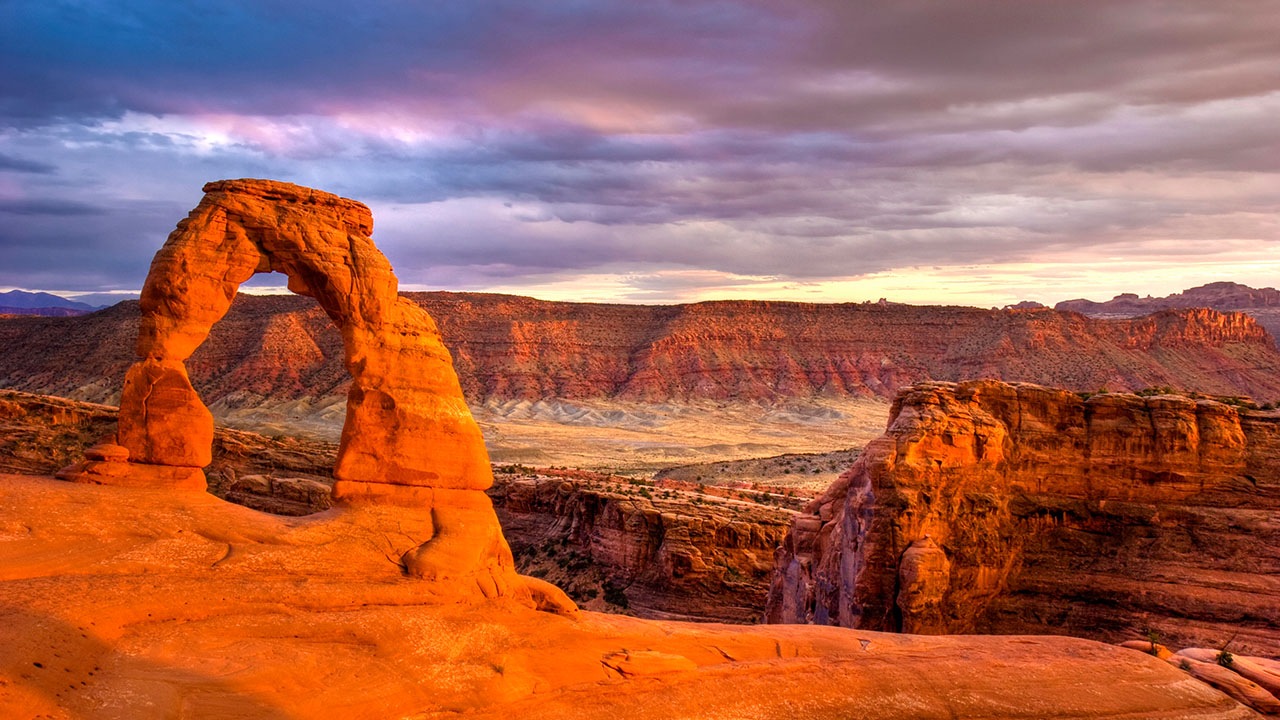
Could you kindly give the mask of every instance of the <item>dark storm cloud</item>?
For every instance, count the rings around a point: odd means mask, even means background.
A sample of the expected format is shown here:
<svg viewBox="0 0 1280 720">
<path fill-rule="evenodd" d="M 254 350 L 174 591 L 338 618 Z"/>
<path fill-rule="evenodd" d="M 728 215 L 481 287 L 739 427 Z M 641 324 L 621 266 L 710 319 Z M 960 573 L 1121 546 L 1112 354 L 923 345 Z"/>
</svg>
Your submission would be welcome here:
<svg viewBox="0 0 1280 720">
<path fill-rule="evenodd" d="M 1023 127 L 1088 121 L 1102 116 L 1115 101 L 1178 105 L 1280 90 L 1275 63 L 1280 9 L 1275 3 L 1130 2 L 1014 3 L 997 0 L 946 3 L 928 2 L 578 2 L 361 3 L 318 0 L 301 12 L 292 1 L 87 3 L 20 0 L 5 5 L 0 54 L 8 71 L 0 79 L 4 111 L 27 122 L 66 115 L 116 117 L 127 110 L 151 113 L 222 112 L 273 115 L 326 112 L 369 104 L 431 112 L 431 105 L 506 115 L 557 102 L 629 105 L 650 114 L 671 113 L 713 127 L 755 127 L 778 131 L 863 128 L 892 133 L 901 127 Z M 964 113 L 967 108 L 1073 94 L 1108 96 L 1109 100 L 1083 97 L 1073 107 L 1010 107 L 980 120 Z"/>
<path fill-rule="evenodd" d="M 7 172 L 45 174 L 54 172 L 56 168 L 51 164 L 0 154 L 0 172 Z"/>
<path fill-rule="evenodd" d="M 175 205 L 142 202 L 125 204 L 113 208 L 73 208 L 71 212 L 50 207 L 47 212 L 10 215 L 4 205 L 0 205 L 0 285 L 67 290 L 92 290 L 135 289 L 141 286 L 152 256 L 187 209 Z"/>
<path fill-rule="evenodd" d="M 644 75 L 672 63 L 666 55 L 693 37 L 700 48 L 676 55 L 710 57 L 708 53 L 759 42 L 738 35 L 751 26 L 737 18 L 760 12 L 725 1 L 696 4 L 604 2 L 530 3 L 512 1 L 451 3 L 315 1 L 303 9 L 287 0 L 96 3 L 18 0 L 5 4 L 0 54 L 9 70 L 0 81 L 1 110 L 24 123 L 51 117 L 118 116 L 129 110 L 151 113 L 224 112 L 267 114 L 319 113 L 360 104 L 401 106 L 406 100 L 455 108 L 476 102 L 503 109 L 502 97 L 485 97 L 493 84 L 550 66 L 548 60 L 580 62 L 585 85 L 600 82 L 588 65 L 637 65 L 631 73 Z M 565 75 L 556 84 L 571 91 L 577 81 Z"/>
<path fill-rule="evenodd" d="M 104 2 L 17 0 L 0 5 L 0 240 L 0 285 L 35 286 L 34 278 L 64 278 L 48 288 L 85 289 L 135 282 L 164 235 L 197 199 L 202 182 L 219 177 L 272 177 L 327 188 L 380 207 L 376 237 L 406 279 L 501 278 L 626 271 L 628 265 L 689 270 L 668 285 L 654 275 L 636 291 L 688 289 L 720 272 L 807 279 L 852 276 L 909 266 L 1036 261 L 1047 253 L 1113 247 L 1140 255 L 1151 241 L 1227 238 L 1273 244 L 1280 142 L 1274 119 L 1280 111 L 1280 4 L 1087 0 L 1064 3 L 801 0 L 793 2 L 480 1 L 463 3 L 254 1 Z"/>
</svg>

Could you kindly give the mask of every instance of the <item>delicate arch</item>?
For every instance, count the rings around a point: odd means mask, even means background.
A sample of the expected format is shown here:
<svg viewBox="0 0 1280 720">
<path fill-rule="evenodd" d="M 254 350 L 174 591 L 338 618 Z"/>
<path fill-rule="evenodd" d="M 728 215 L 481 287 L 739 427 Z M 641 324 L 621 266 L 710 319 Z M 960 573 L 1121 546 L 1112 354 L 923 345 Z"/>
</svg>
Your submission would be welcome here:
<svg viewBox="0 0 1280 720">
<path fill-rule="evenodd" d="M 122 395 L 118 440 L 135 463 L 175 468 L 200 468 L 210 464 L 213 418 L 190 384 L 184 363 L 228 310 L 239 286 L 256 273 L 273 271 L 285 274 L 291 291 L 315 298 L 342 333 L 346 367 L 352 378 L 335 475 L 335 498 L 383 498 L 413 488 L 484 490 L 493 480 L 481 433 L 466 405 L 449 354 L 431 317 L 422 308 L 398 295 L 397 280 L 387 259 L 371 242 L 372 213 L 361 203 L 309 188 L 267 180 L 225 180 L 206 184 L 204 199 L 176 228 L 152 262 L 141 296 L 142 317 L 137 349 L 140 359 L 128 370 Z"/>
</svg>

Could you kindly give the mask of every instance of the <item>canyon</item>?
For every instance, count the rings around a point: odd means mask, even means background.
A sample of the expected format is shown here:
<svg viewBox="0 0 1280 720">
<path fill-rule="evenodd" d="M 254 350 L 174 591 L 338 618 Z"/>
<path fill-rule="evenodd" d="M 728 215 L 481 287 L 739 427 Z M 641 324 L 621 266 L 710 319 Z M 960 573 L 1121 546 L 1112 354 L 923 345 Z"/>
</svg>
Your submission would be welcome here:
<svg viewBox="0 0 1280 720">
<path fill-rule="evenodd" d="M 494 461 L 644 476 L 678 465 L 857 448 L 881 434 L 893 394 L 914 381 L 993 377 L 1087 390 L 1135 391 L 1156 385 L 1270 402 L 1280 398 L 1280 355 L 1269 334 L 1247 315 L 1199 309 L 1174 309 L 1137 319 L 1095 320 L 1070 312 L 865 304 L 822 305 L 774 302 L 719 302 L 680 306 L 645 306 L 547 302 L 511 296 L 464 293 L 405 293 L 434 317 Z M 186 363 L 191 383 L 217 419 L 226 425 L 263 433 L 337 441 L 349 390 L 341 337 L 322 309 L 304 297 L 239 295 Z M 131 331 L 138 318 L 138 303 L 128 302 L 76 318 L 0 318 L 0 342 L 24 350 L 0 356 L 0 387 L 118 405 L 123 374 L 133 361 Z"/>
<path fill-rule="evenodd" d="M 1179 395 L 1084 394 L 1026 384 L 974 381 L 962 383 L 920 383 L 905 390 L 894 403 L 887 432 L 868 446 L 850 469 L 797 516 L 779 552 L 766 615 L 769 622 L 807 622 L 913 633 L 1067 634 L 1116 641 L 1153 632 L 1175 643 L 1274 655 L 1280 646 L 1280 423 L 1280 413 Z"/>
<path fill-rule="evenodd" d="M 0 475 L 0 684 L 0 709 L 6 717 L 142 719 L 180 717 L 271 718 L 518 718 L 820 718 L 1115 717 L 1249 718 L 1253 712 L 1166 662 L 1133 650 L 1065 637 L 926 637 L 811 626 L 722 626 L 647 620 L 583 611 L 571 616 L 533 610 L 507 597 L 458 603 L 445 583 L 411 578 L 385 554 L 384 534 L 339 510 L 299 519 L 263 514 L 199 493 L 67 483 L 37 477 Z"/>
<path fill-rule="evenodd" d="M 47 365 L 32 382 L 42 391 L 82 380 L 85 365 L 108 372 L 66 394 L 105 393 L 120 409 L 10 390 L 0 393 L 0 471 L 0 496 L 0 706 L 8 715 L 52 717 L 546 717 L 1138 717 L 1232 718 L 1279 711 L 1269 659 L 1242 654 L 1234 666 L 1200 647 L 1171 652 L 1062 637 L 940 637 L 936 633 L 978 630 L 993 612 L 1034 629 L 1054 612 L 1098 634 L 1096 606 L 1078 599 L 1101 588 L 1123 624 L 1154 617 L 1173 639 L 1197 640 L 1235 620 L 1234 646 L 1246 652 L 1272 644 L 1276 479 L 1268 460 L 1280 442 L 1280 415 L 1234 395 L 1270 393 L 1271 337 L 1247 316 L 1183 309 L 1110 324 L 1048 310 L 975 315 L 965 309 L 928 309 L 950 329 L 941 365 L 904 365 L 884 352 L 936 359 L 941 328 L 912 345 L 880 316 L 882 350 L 866 352 L 844 314 L 840 332 L 814 333 L 855 307 L 718 302 L 660 310 L 603 306 L 572 313 L 606 315 L 602 323 L 563 323 L 548 306 L 536 322 L 513 323 L 510 308 L 476 315 L 473 305 L 531 301 L 457 296 L 447 325 L 397 290 L 395 274 L 371 240 L 373 217 L 362 203 L 274 180 L 215 181 L 154 257 L 139 304 L 83 317 L 109 345 L 122 312 L 137 329 L 133 351 L 51 357 L 56 318 L 11 318 L 4 332 Z M 607 399 L 660 409 L 663 403 L 753 403 L 801 424 L 841 423 L 843 416 L 789 402 L 886 396 L 921 372 L 990 372 L 964 361 L 968 351 L 1016 370 L 1024 360 L 1010 338 L 1042 352 L 1040 371 L 1101 372 L 1116 383 L 1175 376 L 1230 397 L 1094 395 L 990 381 L 917 383 L 896 394 L 888 431 L 865 449 L 686 464 L 645 479 L 565 468 L 494 467 L 468 403 L 550 407 L 571 422 L 615 423 L 611 414 L 546 401 Z M 258 408 L 269 398 L 343 415 L 339 444 L 217 427 L 205 396 L 221 409 Z M 254 273 L 284 272 L 292 292 L 311 297 L 338 331 L 310 333 L 316 313 L 267 312 L 269 330 L 234 311 L 237 288 Z M 1123 585 L 1134 573 L 1196 573 L 1185 589 L 1202 606 L 1184 614 L 1178 593 Z M 819 623 L 745 627 L 681 622 L 684 618 L 753 621 L 767 589 L 769 619 Z M 821 475 L 852 459 L 854 466 L 795 514 Z M 1126 532 L 1175 517 L 1172 532 Z M 1217 603 L 1207 591 L 1226 587 L 1245 597 Z M 1066 346 L 1076 354 L 1054 366 L 1046 360 Z M 625 608 L 660 620 L 593 612 Z M 993 340 L 1014 353 L 982 355 Z"/>
<path fill-rule="evenodd" d="M 639 617 L 744 623 L 758 621 L 764 608 L 775 551 L 789 525 L 797 501 L 780 493 L 745 489 L 708 490 L 691 483 L 679 487 L 629 478 L 576 471 L 497 465 L 489 494 L 520 573 L 554 581 L 584 608 L 625 613 Z M 217 426 L 212 443 L 212 459 L 205 472 L 211 494 L 243 506 L 279 515 L 303 516 L 332 508 L 333 469 L 339 449 L 335 443 L 283 436 L 271 437 Z M 0 472 L 48 477 L 77 459 L 83 450 L 115 435 L 118 408 L 11 391 L 0 391 Z"/>
</svg>

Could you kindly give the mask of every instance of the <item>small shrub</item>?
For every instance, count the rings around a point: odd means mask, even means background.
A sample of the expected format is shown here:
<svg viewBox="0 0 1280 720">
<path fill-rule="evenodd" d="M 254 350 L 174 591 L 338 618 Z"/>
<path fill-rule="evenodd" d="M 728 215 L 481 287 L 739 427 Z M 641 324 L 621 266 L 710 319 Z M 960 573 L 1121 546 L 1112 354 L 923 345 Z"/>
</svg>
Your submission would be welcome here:
<svg viewBox="0 0 1280 720">
<path fill-rule="evenodd" d="M 1154 655 L 1156 651 L 1156 646 L 1161 639 L 1161 634 L 1158 630 L 1148 627 L 1143 630 L 1144 637 L 1150 642 L 1151 646 L 1150 652 Z"/>
</svg>

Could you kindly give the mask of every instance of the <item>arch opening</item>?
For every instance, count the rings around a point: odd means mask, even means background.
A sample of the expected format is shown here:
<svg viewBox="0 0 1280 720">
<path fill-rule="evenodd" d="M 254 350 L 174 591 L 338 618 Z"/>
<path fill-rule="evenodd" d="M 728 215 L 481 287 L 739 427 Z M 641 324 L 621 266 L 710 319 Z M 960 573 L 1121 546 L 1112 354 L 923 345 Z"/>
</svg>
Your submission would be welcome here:
<svg viewBox="0 0 1280 720">
<path fill-rule="evenodd" d="M 202 468 L 210 464 L 214 419 L 190 382 L 185 363 L 229 309 L 241 285 L 257 274 L 278 272 L 285 276 L 290 292 L 314 298 L 339 329 L 351 384 L 334 475 L 334 500 L 433 505 L 431 490 L 484 490 L 493 483 L 482 435 L 466 404 L 447 349 L 432 318 L 420 307 L 398 295 L 398 282 L 388 261 L 372 242 L 373 214 L 361 203 L 309 188 L 268 180 L 225 180 L 206 184 L 202 201 L 177 226 L 153 259 L 141 296 L 141 318 L 134 365 L 128 370 L 123 388 L 117 442 L 128 453 L 128 480 L 120 467 L 91 481 L 179 488 L 205 488 Z"/>
</svg>

